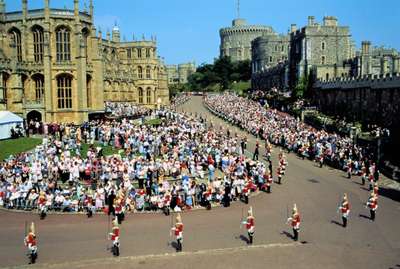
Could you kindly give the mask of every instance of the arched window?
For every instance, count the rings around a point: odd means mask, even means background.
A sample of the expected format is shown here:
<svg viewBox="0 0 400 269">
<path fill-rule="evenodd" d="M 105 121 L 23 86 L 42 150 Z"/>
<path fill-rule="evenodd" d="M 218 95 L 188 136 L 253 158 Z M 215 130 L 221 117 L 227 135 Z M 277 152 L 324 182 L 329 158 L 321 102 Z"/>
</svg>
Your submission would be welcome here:
<svg viewBox="0 0 400 269">
<path fill-rule="evenodd" d="M 87 75 L 86 83 L 87 97 L 87 106 L 88 108 L 92 107 L 92 101 L 91 84 L 91 76 L 89 75 Z"/>
<path fill-rule="evenodd" d="M 150 48 L 146 48 L 146 58 L 150 58 L 151 57 L 151 53 Z"/>
<path fill-rule="evenodd" d="M 10 46 L 14 49 L 15 49 L 17 62 L 18 61 L 22 61 L 22 55 L 21 38 L 21 34 L 19 30 L 15 28 L 14 28 L 9 31 L 10 42 Z"/>
<path fill-rule="evenodd" d="M 61 26 L 63 27 L 58 28 L 56 32 L 56 46 L 57 62 L 70 61 L 71 59 L 70 35 L 70 31 L 65 27 Z"/>
<path fill-rule="evenodd" d="M 146 93 L 147 104 L 150 104 L 151 102 L 151 88 L 149 88 L 151 87 L 147 88 Z"/>
<path fill-rule="evenodd" d="M 36 63 L 40 63 L 43 62 L 44 41 L 44 34 L 43 29 L 39 26 L 34 26 L 32 29 L 33 36 L 34 56 L 34 60 Z"/>
<path fill-rule="evenodd" d="M 138 78 L 141 79 L 143 78 L 143 70 L 141 66 L 139 66 L 138 69 Z"/>
<path fill-rule="evenodd" d="M 151 68 L 152 67 L 148 66 L 146 68 L 146 77 L 147 79 L 151 79 Z"/>
<path fill-rule="evenodd" d="M 38 74 L 34 76 L 33 75 L 33 79 L 35 84 L 35 97 L 36 101 L 40 101 L 44 96 L 44 79 L 43 75 L 39 74 Z"/>
<path fill-rule="evenodd" d="M 322 42 L 321 45 L 321 49 L 324 50 L 325 50 L 325 42 Z"/>
<path fill-rule="evenodd" d="M 326 60 L 325 56 L 322 56 L 321 59 L 321 64 L 324 65 L 326 61 Z"/>
<path fill-rule="evenodd" d="M 57 92 L 58 108 L 61 109 L 71 109 L 72 107 L 72 80 L 71 76 L 66 75 L 62 75 L 57 78 Z"/>
<path fill-rule="evenodd" d="M 88 46 L 89 34 L 89 30 L 87 28 L 83 28 L 82 32 L 82 36 L 84 48 L 84 55 L 86 59 L 87 62 L 88 60 Z"/>
<path fill-rule="evenodd" d="M 141 48 L 138 48 L 137 51 L 138 58 L 142 58 L 142 52 Z"/>
<path fill-rule="evenodd" d="M 138 99 L 139 103 L 139 104 L 143 104 L 143 89 L 142 88 L 138 88 L 138 95 L 139 101 Z"/>
</svg>

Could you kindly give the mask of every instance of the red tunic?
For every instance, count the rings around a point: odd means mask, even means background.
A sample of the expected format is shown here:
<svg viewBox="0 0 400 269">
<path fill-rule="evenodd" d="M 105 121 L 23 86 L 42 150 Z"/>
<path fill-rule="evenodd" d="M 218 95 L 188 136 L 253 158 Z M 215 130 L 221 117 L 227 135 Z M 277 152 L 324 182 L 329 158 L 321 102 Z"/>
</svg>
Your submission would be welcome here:
<svg viewBox="0 0 400 269">
<path fill-rule="evenodd" d="M 29 246 L 29 245 L 32 246 L 36 246 L 36 237 L 33 233 L 29 233 L 26 237 L 26 245 Z"/>
<path fill-rule="evenodd" d="M 39 197 L 38 201 L 38 205 L 42 205 L 41 206 L 45 205 L 46 201 L 46 198 L 44 197 Z"/>
<path fill-rule="evenodd" d="M 246 229 L 251 232 L 253 232 L 254 231 L 255 221 L 254 217 L 250 216 L 248 217 L 247 218 Z"/>
<path fill-rule="evenodd" d="M 300 225 L 300 216 L 297 212 L 297 214 L 294 214 L 292 217 L 291 225 L 293 228 L 297 228 L 298 229 Z"/>
<path fill-rule="evenodd" d="M 181 236 L 183 232 L 183 223 L 176 223 L 175 228 L 175 236 Z"/>
<path fill-rule="evenodd" d="M 343 214 L 344 214 L 349 212 L 350 210 L 350 204 L 348 202 L 344 202 L 343 204 L 342 202 L 341 211 Z"/>
<path fill-rule="evenodd" d="M 113 242 L 118 236 L 119 238 L 120 232 L 120 231 L 119 227 L 113 227 L 111 239 Z"/>
</svg>

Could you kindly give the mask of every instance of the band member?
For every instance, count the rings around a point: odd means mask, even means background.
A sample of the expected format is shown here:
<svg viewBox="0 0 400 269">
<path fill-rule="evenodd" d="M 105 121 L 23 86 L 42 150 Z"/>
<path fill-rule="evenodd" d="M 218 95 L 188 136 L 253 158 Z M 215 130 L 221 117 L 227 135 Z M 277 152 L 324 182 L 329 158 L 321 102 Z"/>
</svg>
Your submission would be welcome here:
<svg viewBox="0 0 400 269">
<path fill-rule="evenodd" d="M 300 215 L 297 208 L 296 204 L 295 203 L 293 209 L 292 213 L 292 217 L 291 217 L 287 219 L 287 223 L 290 223 L 291 227 L 292 225 L 293 233 L 293 237 L 294 241 L 298 241 L 298 235 L 300 228 Z"/>
<path fill-rule="evenodd" d="M 112 231 L 113 232 L 109 233 L 110 240 L 112 241 L 113 245 L 111 250 L 114 256 L 119 256 L 119 250 L 120 244 L 119 239 L 120 233 L 120 229 L 118 225 L 118 221 L 117 218 L 115 218 L 112 223 L 113 224 Z"/>
<path fill-rule="evenodd" d="M 32 221 L 29 231 L 24 240 L 25 246 L 29 247 L 28 248 L 28 255 L 30 260 L 29 264 L 33 264 L 36 262 L 37 256 L 37 244 L 35 230 L 35 226 L 33 222 Z"/>
<path fill-rule="evenodd" d="M 377 198 L 378 196 L 379 188 L 378 183 L 374 182 L 376 183 L 374 183 L 373 192 L 376 196 Z"/>
<path fill-rule="evenodd" d="M 178 213 L 176 217 L 176 221 L 175 226 L 171 228 L 171 231 L 173 231 L 175 235 L 177 243 L 177 247 L 176 250 L 177 252 L 181 252 L 182 251 L 183 235 L 183 225 L 181 217 L 179 213 Z"/>
<path fill-rule="evenodd" d="M 352 168 L 353 164 L 351 158 L 349 161 L 348 159 L 347 166 L 347 175 L 349 179 L 351 179 L 352 173 Z"/>
<path fill-rule="evenodd" d="M 366 204 L 370 211 L 370 218 L 373 222 L 375 219 L 375 214 L 378 207 L 378 199 L 377 195 L 373 192 L 372 192 L 368 200 L 367 204 Z"/>
<path fill-rule="evenodd" d="M 369 190 L 372 191 L 375 183 L 374 181 L 374 177 L 373 174 L 370 174 L 368 178 L 369 184 Z"/>
<path fill-rule="evenodd" d="M 280 165 L 277 169 L 278 184 L 281 184 L 281 180 L 284 172 L 283 171 Z"/>
<path fill-rule="evenodd" d="M 86 207 L 87 213 L 87 217 L 90 218 L 93 216 L 93 212 L 95 211 L 92 195 L 90 194 L 88 194 L 85 199 L 84 202 L 84 206 Z"/>
<path fill-rule="evenodd" d="M 163 209 L 164 213 L 166 216 L 170 215 L 170 207 L 171 199 L 171 195 L 169 191 L 167 191 L 164 196 L 163 201 Z"/>
<path fill-rule="evenodd" d="M 348 200 L 347 194 L 344 194 L 342 202 L 338 209 L 339 210 L 341 211 L 342 215 L 343 227 L 346 227 L 350 211 L 350 204 Z"/>
<path fill-rule="evenodd" d="M 46 217 L 47 213 L 47 208 L 46 203 L 47 201 L 45 193 L 42 191 L 41 190 L 38 200 L 38 208 L 40 216 L 40 220 L 41 218 L 42 220 Z"/>
<path fill-rule="evenodd" d="M 123 208 L 122 201 L 121 199 L 116 199 L 114 205 L 116 218 L 118 222 L 118 224 L 121 224 L 124 218 Z"/>
<path fill-rule="evenodd" d="M 245 223 L 248 234 L 249 239 L 248 244 L 252 244 L 253 243 L 253 239 L 255 230 L 255 219 L 253 215 L 252 207 L 251 206 L 248 212 L 248 215 L 247 220 L 242 222 L 243 225 Z"/>
<path fill-rule="evenodd" d="M 264 178 L 265 179 L 266 191 L 269 193 L 271 193 L 271 186 L 273 182 L 273 179 L 270 173 L 265 173 Z"/>
</svg>

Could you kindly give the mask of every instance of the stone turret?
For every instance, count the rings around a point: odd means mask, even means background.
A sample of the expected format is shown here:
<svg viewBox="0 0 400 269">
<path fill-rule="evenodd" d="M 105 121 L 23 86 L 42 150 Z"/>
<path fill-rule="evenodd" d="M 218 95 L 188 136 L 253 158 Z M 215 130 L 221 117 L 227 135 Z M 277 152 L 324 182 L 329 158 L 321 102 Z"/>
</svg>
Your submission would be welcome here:
<svg viewBox="0 0 400 269">
<path fill-rule="evenodd" d="M 332 16 L 325 16 L 323 19 L 323 25 L 326 26 L 338 26 L 338 21 L 336 17 Z"/>
<path fill-rule="evenodd" d="M 116 23 L 115 24 L 115 25 L 112 30 L 112 41 L 115 42 L 120 42 L 120 30 Z"/>
<path fill-rule="evenodd" d="M 0 0 L 0 21 L 4 21 L 5 19 L 6 5 L 4 1 L 5 0 Z"/>
<path fill-rule="evenodd" d="M 308 16 L 308 26 L 313 26 L 315 22 L 315 17 L 313 16 Z"/>
</svg>

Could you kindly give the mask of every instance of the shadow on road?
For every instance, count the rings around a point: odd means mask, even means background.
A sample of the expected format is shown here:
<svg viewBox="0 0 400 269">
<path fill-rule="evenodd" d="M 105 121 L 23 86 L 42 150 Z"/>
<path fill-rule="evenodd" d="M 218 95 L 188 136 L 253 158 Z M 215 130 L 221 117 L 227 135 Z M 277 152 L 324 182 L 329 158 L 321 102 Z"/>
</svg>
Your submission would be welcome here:
<svg viewBox="0 0 400 269">
<path fill-rule="evenodd" d="M 361 218 L 364 218 L 370 220 L 370 217 L 363 214 L 359 214 L 360 219 Z"/>
<path fill-rule="evenodd" d="M 247 244 L 249 244 L 249 240 L 246 236 L 242 235 L 241 236 L 240 234 L 239 239 L 243 241 Z"/>
<path fill-rule="evenodd" d="M 286 236 L 287 237 L 291 239 L 293 239 L 293 238 L 292 234 L 286 231 L 282 231 L 281 234 Z"/>
<path fill-rule="evenodd" d="M 331 223 L 335 224 L 339 226 L 343 227 L 342 223 L 339 223 L 339 222 L 335 220 L 331 220 Z"/>
<path fill-rule="evenodd" d="M 395 201 L 400 202 L 400 191 L 398 190 L 393 189 L 379 188 L 379 195 L 384 196 Z"/>
<path fill-rule="evenodd" d="M 178 250 L 178 246 L 177 242 L 173 241 L 170 243 L 171 248 L 172 247 L 173 248 L 177 251 Z"/>
</svg>

